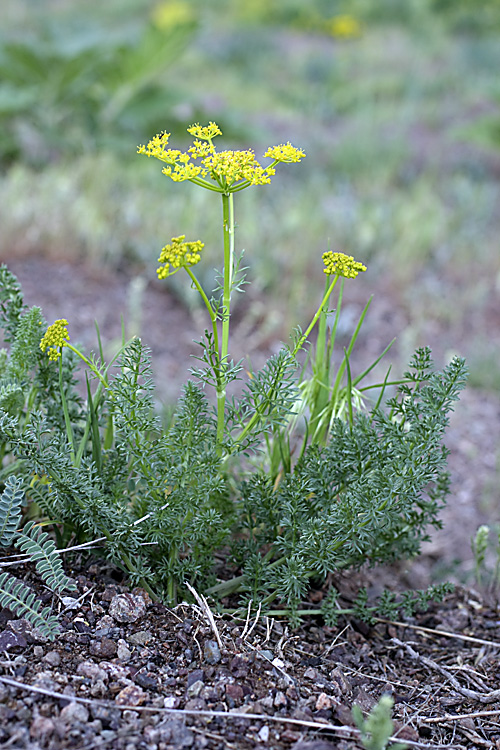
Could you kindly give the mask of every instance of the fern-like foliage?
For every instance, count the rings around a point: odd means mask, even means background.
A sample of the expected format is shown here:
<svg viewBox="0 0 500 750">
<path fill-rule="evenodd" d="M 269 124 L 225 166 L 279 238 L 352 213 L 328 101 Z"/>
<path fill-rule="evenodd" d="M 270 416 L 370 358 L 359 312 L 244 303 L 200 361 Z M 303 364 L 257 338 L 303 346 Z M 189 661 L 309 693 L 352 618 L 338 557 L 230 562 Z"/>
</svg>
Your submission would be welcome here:
<svg viewBox="0 0 500 750">
<path fill-rule="evenodd" d="M 59 627 L 57 619 L 51 612 L 49 607 L 42 608 L 41 602 L 36 599 L 36 594 L 30 590 L 27 586 L 7 573 L 2 573 L 0 576 L 0 606 L 8 608 L 16 614 L 27 619 L 33 626 L 37 627 L 48 637 L 53 641 L 59 632 Z"/>
<path fill-rule="evenodd" d="M 38 360 L 42 355 L 39 345 L 44 332 L 45 323 L 40 307 L 32 307 L 19 317 L 14 339 L 11 344 L 9 361 L 8 374 L 12 377 L 21 380 L 34 368 Z"/>
<path fill-rule="evenodd" d="M 21 479 L 11 475 L 6 481 L 4 490 L 0 498 L 0 547 L 7 547 L 11 545 L 14 536 L 18 528 L 21 515 L 21 507 L 24 498 L 23 483 Z"/>
<path fill-rule="evenodd" d="M 10 343 L 14 338 L 21 313 L 26 308 L 21 287 L 17 279 L 8 269 L 3 263 L 0 267 L 0 326 L 4 331 L 3 337 L 6 343 Z"/>
<path fill-rule="evenodd" d="M 30 555 L 30 560 L 36 564 L 37 571 L 50 589 L 57 592 L 60 592 L 66 589 L 75 591 L 76 587 L 68 578 L 63 571 L 61 560 L 58 554 L 54 543 L 50 538 L 47 533 L 34 523 L 30 521 L 17 536 L 15 540 L 15 545 L 21 550 Z"/>
</svg>

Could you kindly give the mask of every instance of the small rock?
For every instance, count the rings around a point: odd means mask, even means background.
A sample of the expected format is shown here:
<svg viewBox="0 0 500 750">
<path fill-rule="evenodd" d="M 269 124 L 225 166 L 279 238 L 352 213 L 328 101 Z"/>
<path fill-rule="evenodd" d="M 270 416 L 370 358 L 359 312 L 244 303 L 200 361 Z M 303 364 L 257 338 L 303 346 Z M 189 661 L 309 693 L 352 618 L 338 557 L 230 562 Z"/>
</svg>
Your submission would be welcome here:
<svg viewBox="0 0 500 750">
<path fill-rule="evenodd" d="M 115 623 L 113 618 L 109 615 L 105 615 L 99 619 L 95 624 L 96 630 L 108 630 L 114 627 Z"/>
<path fill-rule="evenodd" d="M 109 613 L 116 621 L 126 623 L 134 622 L 143 617 L 146 611 L 146 604 L 143 597 L 130 594 L 120 594 L 113 597 L 109 607 Z"/>
<path fill-rule="evenodd" d="M 207 640 L 204 645 L 204 657 L 208 664 L 214 665 L 220 662 L 221 658 L 221 654 L 220 649 L 217 642 L 212 640 Z"/>
<path fill-rule="evenodd" d="M 130 635 L 129 640 L 133 645 L 137 645 L 144 646 L 148 643 L 153 640 L 153 635 L 150 631 L 146 631 L 142 630 Z"/>
<path fill-rule="evenodd" d="M 246 677 L 248 675 L 249 667 L 249 661 L 247 657 L 241 655 L 237 655 L 233 657 L 230 665 L 230 669 L 234 676 L 238 678 Z"/>
<path fill-rule="evenodd" d="M 174 708 L 178 708 L 180 704 L 180 700 L 179 697 L 170 695 L 170 696 L 165 697 L 163 703 L 165 708 L 170 709 Z"/>
<path fill-rule="evenodd" d="M 47 717 L 41 715 L 35 718 L 30 727 L 30 736 L 35 739 L 40 739 L 45 736 L 52 734 L 55 728 L 55 725 L 53 720 Z"/>
<path fill-rule="evenodd" d="M 318 671 L 312 667 L 309 667 L 304 673 L 304 678 L 314 681 L 318 681 L 320 679 L 320 675 Z"/>
<path fill-rule="evenodd" d="M 198 680 L 193 683 L 187 687 L 186 694 L 188 698 L 194 698 L 198 697 L 200 693 L 204 686 L 204 681 Z"/>
<path fill-rule="evenodd" d="M 132 653 L 128 647 L 126 641 L 120 638 L 117 645 L 117 656 L 120 661 L 128 662 L 132 657 Z"/>
<path fill-rule="evenodd" d="M 226 697 L 231 699 L 236 702 L 242 700 L 244 695 L 242 687 L 239 685 L 230 683 L 225 686 L 225 691 Z"/>
<path fill-rule="evenodd" d="M 274 657 L 272 651 L 265 649 L 257 652 L 259 656 L 260 656 L 267 661 L 272 661 Z"/>
<path fill-rule="evenodd" d="M 70 724 L 77 722 L 86 723 L 89 718 L 89 711 L 85 706 L 75 701 L 73 701 L 61 710 L 59 718 L 64 722 Z"/>
<path fill-rule="evenodd" d="M 155 675 L 145 672 L 139 671 L 134 677 L 134 682 L 144 689 L 149 690 L 157 691 L 158 687 L 158 679 Z"/>
<path fill-rule="evenodd" d="M 56 667 L 61 664 L 61 657 L 59 652 L 52 650 L 45 655 L 42 660 L 47 663 L 51 666 Z"/>
<path fill-rule="evenodd" d="M 269 727 L 265 724 L 259 731 L 257 736 L 259 741 L 262 742 L 267 743 L 269 739 Z"/>
<path fill-rule="evenodd" d="M 202 711 L 206 710 L 207 706 L 205 700 L 199 697 L 195 698 L 192 698 L 186 701 L 185 707 L 186 711 Z"/>
<path fill-rule="evenodd" d="M 44 654 L 44 650 L 42 646 L 36 645 L 38 646 L 34 646 L 33 651 L 33 655 L 37 658 L 41 658 Z"/>
<path fill-rule="evenodd" d="M 283 692 L 281 691 L 277 691 L 276 695 L 275 695 L 273 703 L 276 708 L 283 708 L 287 706 L 287 698 Z"/>
<path fill-rule="evenodd" d="M 187 678 L 187 685 L 188 687 L 197 681 L 204 682 L 205 677 L 203 669 L 196 669 L 191 671 Z"/>
<path fill-rule="evenodd" d="M 137 706 L 142 704 L 146 698 L 146 694 L 139 685 L 128 685 L 119 692 L 114 701 L 119 705 L 124 705 Z"/>
<path fill-rule="evenodd" d="M 321 692 L 318 697 L 316 701 L 315 707 L 316 711 L 325 710 L 331 709 L 334 705 L 336 706 L 338 702 L 333 698 L 329 696 L 323 692 Z"/>
<path fill-rule="evenodd" d="M 25 648 L 27 645 L 27 641 L 21 633 L 17 633 L 5 630 L 0 633 L 0 652 L 7 651 L 11 648 Z"/>
<path fill-rule="evenodd" d="M 115 642 L 109 638 L 105 636 L 99 641 L 93 641 L 90 643 L 89 650 L 91 654 L 105 658 L 111 658 L 115 656 L 117 652 L 117 646 Z"/>
<path fill-rule="evenodd" d="M 93 662 L 91 661 L 84 661 L 79 664 L 76 670 L 77 674 L 88 678 L 92 680 L 99 680 L 97 679 L 106 680 L 106 672 Z"/>
</svg>

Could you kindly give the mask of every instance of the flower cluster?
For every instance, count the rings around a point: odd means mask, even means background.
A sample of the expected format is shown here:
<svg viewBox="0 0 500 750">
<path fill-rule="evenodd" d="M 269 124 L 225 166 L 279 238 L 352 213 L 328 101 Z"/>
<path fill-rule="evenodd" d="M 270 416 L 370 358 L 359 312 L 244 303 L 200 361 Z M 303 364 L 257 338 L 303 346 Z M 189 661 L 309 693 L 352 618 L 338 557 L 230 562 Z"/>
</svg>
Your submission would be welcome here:
<svg viewBox="0 0 500 750">
<path fill-rule="evenodd" d="M 325 265 L 324 272 L 329 275 L 335 275 L 342 276 L 346 278 L 356 278 L 359 272 L 366 271 L 366 267 L 360 262 L 354 260 L 354 258 L 343 253 L 328 251 L 322 255 L 322 259 Z"/>
<path fill-rule="evenodd" d="M 55 361 L 61 356 L 61 351 L 62 347 L 66 346 L 70 338 L 67 328 L 68 321 L 64 319 L 59 319 L 54 322 L 47 330 L 40 343 L 40 348 L 44 353 L 48 347 L 48 356 L 50 360 Z"/>
<path fill-rule="evenodd" d="M 305 157 L 305 152 L 291 145 L 289 141 L 285 144 L 281 144 L 274 147 L 269 147 L 263 156 L 271 158 L 276 162 L 294 163 L 298 162 Z"/>
<path fill-rule="evenodd" d="M 325 22 L 325 26 L 328 33 L 335 37 L 347 39 L 359 37 L 361 34 L 361 26 L 358 20 L 354 17 L 350 15 L 345 14 L 343 15 L 337 15 Z"/>
<path fill-rule="evenodd" d="M 194 138 L 193 145 L 185 152 L 167 148 L 170 134 L 163 132 L 155 136 L 145 145 L 139 146 L 137 153 L 155 157 L 168 165 L 161 171 L 174 181 L 179 182 L 187 180 L 216 191 L 226 193 L 232 192 L 254 185 L 268 184 L 275 173 L 275 165 L 280 162 L 287 163 L 298 162 L 306 156 L 304 152 L 288 143 L 269 148 L 263 156 L 273 160 L 269 166 L 265 167 L 258 162 L 253 150 L 229 150 L 217 152 L 212 142 L 215 137 L 222 134 L 218 124 L 211 122 L 206 126 L 202 126 L 197 123 L 187 129 Z"/>
<path fill-rule="evenodd" d="M 196 264 L 200 261 L 201 257 L 200 253 L 205 244 L 198 240 L 197 241 L 185 242 L 185 235 L 172 238 L 171 244 L 165 246 L 162 250 L 158 261 L 164 265 L 160 266 L 157 270 L 158 279 L 164 279 L 177 272 L 180 268 L 192 266 Z"/>
</svg>

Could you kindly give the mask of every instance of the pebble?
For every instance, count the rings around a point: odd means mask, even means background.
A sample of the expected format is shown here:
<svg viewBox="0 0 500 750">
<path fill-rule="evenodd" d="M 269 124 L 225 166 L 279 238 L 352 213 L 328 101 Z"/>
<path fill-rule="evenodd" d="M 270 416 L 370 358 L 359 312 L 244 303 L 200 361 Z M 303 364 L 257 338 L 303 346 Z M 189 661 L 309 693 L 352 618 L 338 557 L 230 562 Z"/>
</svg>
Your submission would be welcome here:
<svg viewBox="0 0 500 750">
<path fill-rule="evenodd" d="M 97 641 L 91 641 L 89 648 L 90 654 L 106 658 L 111 658 L 115 656 L 117 652 L 117 646 L 115 642 L 108 637 L 104 636 L 101 640 Z"/>
<path fill-rule="evenodd" d="M 106 672 L 98 666 L 98 665 L 91 661 L 84 661 L 79 664 L 76 670 L 77 674 L 88 678 L 92 680 L 106 680 Z"/>
<path fill-rule="evenodd" d="M 52 650 L 47 653 L 43 658 L 42 661 L 47 663 L 51 666 L 56 667 L 61 664 L 61 657 L 58 651 Z"/>
<path fill-rule="evenodd" d="M 220 662 L 221 658 L 221 654 L 220 649 L 217 642 L 212 640 L 207 640 L 204 645 L 203 651 L 205 659 L 208 664 L 214 665 Z"/>
<path fill-rule="evenodd" d="M 339 703 L 335 699 L 322 692 L 321 692 L 318 697 L 316 701 L 315 707 L 316 711 L 331 709 L 335 704 L 335 706 Z"/>
<path fill-rule="evenodd" d="M 150 631 L 142 630 L 129 636 L 129 642 L 133 644 L 133 645 L 137 645 L 144 646 L 152 640 L 154 636 Z"/>
<path fill-rule="evenodd" d="M 75 722 L 79 722 L 84 723 L 88 722 L 89 716 L 89 711 L 85 706 L 75 701 L 67 705 L 61 710 L 59 718 L 66 723 L 71 724 Z"/>
<path fill-rule="evenodd" d="M 194 698 L 198 697 L 200 693 L 204 686 L 203 680 L 198 680 L 193 683 L 187 687 L 186 694 L 188 698 Z"/>
<path fill-rule="evenodd" d="M 120 638 L 117 645 L 117 656 L 120 661 L 128 662 L 132 657 L 132 653 L 128 647 L 126 641 Z"/>
<path fill-rule="evenodd" d="M 288 702 L 287 699 L 286 695 L 281 691 L 277 691 L 275 696 L 274 699 L 274 705 L 277 709 L 278 708 L 286 707 Z"/>
<path fill-rule="evenodd" d="M 35 739 L 40 739 L 50 734 L 52 734 L 55 728 L 54 720 L 44 716 L 39 716 L 35 718 L 30 727 L 30 736 Z"/>
<path fill-rule="evenodd" d="M 265 724 L 259 731 L 257 737 L 258 735 L 258 740 L 261 742 L 267 743 L 269 739 L 269 727 Z"/>
<path fill-rule="evenodd" d="M 142 704 L 147 696 L 140 686 L 134 685 L 128 685 L 117 694 L 115 701 L 118 705 L 126 705 L 137 706 Z"/>
<path fill-rule="evenodd" d="M 0 652 L 8 651 L 11 648 L 24 648 L 27 646 L 27 642 L 23 635 L 19 633 L 15 633 L 10 631 L 5 630 L 0 633 Z"/>
<path fill-rule="evenodd" d="M 113 617 L 116 621 L 124 623 L 130 623 L 139 620 L 146 612 L 146 604 L 142 596 L 127 594 L 117 594 L 111 601 L 109 608 L 109 615 Z"/>
</svg>

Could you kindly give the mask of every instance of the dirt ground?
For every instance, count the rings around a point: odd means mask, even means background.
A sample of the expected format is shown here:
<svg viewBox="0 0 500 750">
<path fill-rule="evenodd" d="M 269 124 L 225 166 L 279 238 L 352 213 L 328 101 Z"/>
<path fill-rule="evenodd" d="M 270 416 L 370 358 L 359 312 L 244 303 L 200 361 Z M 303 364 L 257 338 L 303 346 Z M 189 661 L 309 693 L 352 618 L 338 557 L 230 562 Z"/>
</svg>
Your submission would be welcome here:
<svg viewBox="0 0 500 750">
<path fill-rule="evenodd" d="M 442 515 L 443 527 L 424 548 L 420 558 L 395 569 L 366 574 L 369 585 L 426 586 L 435 580 L 467 581 L 469 588 L 458 587 L 443 603 L 401 623 L 380 622 L 372 626 L 353 620 L 340 621 L 336 628 L 327 628 L 320 620 L 308 620 L 298 631 L 291 631 L 286 623 L 267 619 L 212 620 L 205 606 L 180 605 L 174 611 L 152 602 L 144 591 L 129 592 L 113 571 L 87 560 L 69 571 L 79 590 L 56 605 L 61 612 L 61 633 L 54 644 L 4 609 L 0 614 L 0 747 L 51 750 L 104 748 L 158 750 L 174 748 L 271 748 L 275 750 L 324 750 L 361 747 L 349 708 L 356 702 L 368 713 L 383 692 L 394 698 L 394 734 L 413 748 L 500 748 L 500 694 L 499 687 L 500 617 L 497 591 L 473 589 L 471 539 L 479 524 L 498 522 L 500 501 L 497 466 L 500 437 L 500 397 L 468 388 L 453 414 L 447 440 L 453 491 Z M 105 342 L 119 341 L 122 317 L 135 319 L 139 334 L 152 349 L 161 400 L 174 400 L 187 372 L 201 324 L 156 282 L 145 282 L 140 313 L 130 314 L 130 301 L 139 295 L 127 275 L 38 258 L 7 260 L 22 284 L 28 305 L 40 305 L 48 322 L 63 316 L 69 320 L 72 339 L 91 349 L 95 344 L 93 322 L 98 320 Z M 366 330 L 368 355 L 379 352 L 394 335 L 405 330 L 407 311 L 389 287 L 376 291 Z M 442 330 L 425 330 L 438 361 L 450 347 Z M 241 319 L 234 334 L 236 359 L 246 353 L 240 350 L 255 334 Z M 258 341 L 259 361 L 279 346 L 278 335 Z M 16 573 L 26 578 L 46 601 L 50 597 L 23 568 Z M 360 310 L 367 298 L 362 287 L 350 304 Z M 340 584 L 347 597 L 349 581 Z"/>
</svg>

